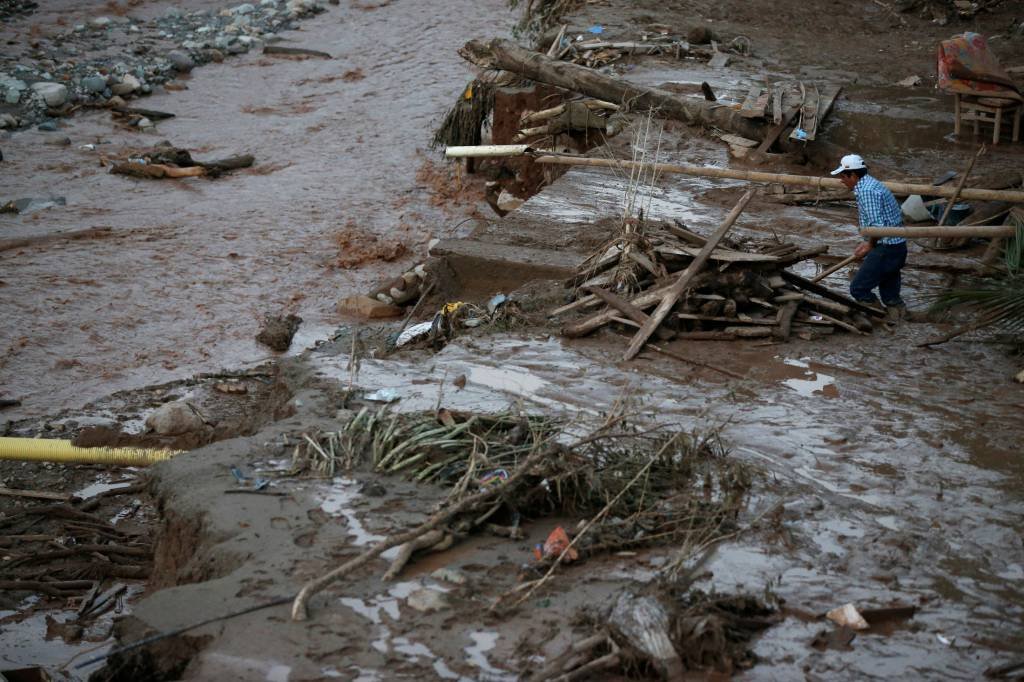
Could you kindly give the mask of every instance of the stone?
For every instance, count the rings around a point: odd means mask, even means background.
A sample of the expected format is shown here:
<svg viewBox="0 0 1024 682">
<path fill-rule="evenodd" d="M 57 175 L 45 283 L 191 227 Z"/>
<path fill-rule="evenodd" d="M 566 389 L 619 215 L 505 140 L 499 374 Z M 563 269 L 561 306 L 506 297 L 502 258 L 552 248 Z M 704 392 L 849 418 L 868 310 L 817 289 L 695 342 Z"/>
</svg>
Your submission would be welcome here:
<svg viewBox="0 0 1024 682">
<path fill-rule="evenodd" d="M 2 113 L 4 114 L 0 114 L 0 128 L 5 129 L 12 129 L 17 127 L 18 123 L 18 119 L 12 115 L 7 113 Z"/>
<path fill-rule="evenodd" d="M 58 126 L 56 121 L 52 120 L 48 120 L 39 124 L 37 127 L 38 130 L 46 132 L 53 132 L 58 130 Z"/>
<path fill-rule="evenodd" d="M 165 17 L 170 18 L 180 18 L 185 14 L 180 8 L 176 7 L 168 7 L 163 13 Z"/>
<path fill-rule="evenodd" d="M 187 52 L 180 50 L 172 50 L 165 55 L 177 72 L 184 73 L 190 72 L 195 66 L 195 62 Z"/>
<path fill-rule="evenodd" d="M 108 17 L 104 16 L 90 18 L 87 23 L 90 27 L 97 28 L 105 28 L 111 24 L 112 20 Z"/>
<path fill-rule="evenodd" d="M 121 96 L 130 94 L 140 88 L 141 84 L 139 80 L 134 76 L 130 74 L 125 74 L 118 83 L 113 84 L 110 88 L 113 94 Z"/>
<path fill-rule="evenodd" d="M 16 104 L 20 101 L 22 92 L 29 87 L 24 81 L 12 78 L 7 78 L 0 81 L 0 85 L 5 91 L 5 102 L 9 104 Z"/>
<path fill-rule="evenodd" d="M 230 10 L 233 15 L 242 15 L 254 13 L 255 9 L 254 5 L 249 3 L 245 3 L 235 7 Z"/>
<path fill-rule="evenodd" d="M 282 352 L 288 349 L 297 330 L 303 319 L 293 314 L 282 316 L 267 315 L 259 332 L 256 336 L 256 340 L 276 351 Z"/>
<path fill-rule="evenodd" d="M 401 316 L 404 311 L 400 307 L 378 301 L 366 295 L 345 298 L 338 305 L 338 313 L 355 315 L 370 319 L 387 318 Z"/>
<path fill-rule="evenodd" d="M 411 593 L 407 598 L 407 603 L 409 607 L 421 612 L 438 611 L 447 608 L 449 604 L 446 595 L 433 589 L 422 588 Z"/>
<path fill-rule="evenodd" d="M 245 53 L 249 50 L 249 46 L 245 44 L 239 43 L 230 45 L 227 49 L 228 53 L 236 55 Z"/>
<path fill-rule="evenodd" d="M 106 90 L 107 85 L 106 78 L 100 75 L 93 75 L 81 79 L 80 83 L 83 89 L 91 93 L 98 94 Z"/>
<path fill-rule="evenodd" d="M 58 107 L 64 104 L 67 100 L 68 94 L 68 90 L 66 86 L 62 84 L 51 82 L 41 82 L 35 83 L 31 86 L 32 90 L 50 107 Z"/>
<path fill-rule="evenodd" d="M 175 401 L 163 404 L 147 417 L 145 424 L 148 430 L 159 435 L 179 435 L 205 430 L 205 421 L 202 416 L 193 405 L 185 401 Z"/>
<path fill-rule="evenodd" d="M 149 118 L 143 117 L 137 121 L 136 126 L 141 129 L 154 128 L 154 124 Z"/>
<path fill-rule="evenodd" d="M 521 206 L 524 202 L 524 200 L 512 194 L 505 189 L 502 189 L 497 199 L 497 204 L 500 209 L 507 212 L 513 211 Z"/>
<path fill-rule="evenodd" d="M 107 104 L 111 107 L 121 107 L 125 106 L 126 102 L 122 97 L 115 95 L 108 99 Z"/>
<path fill-rule="evenodd" d="M 431 573 L 431 577 L 446 582 L 457 585 L 464 585 L 467 581 L 467 577 L 465 574 L 458 570 L 446 567 L 442 567 Z"/>
</svg>

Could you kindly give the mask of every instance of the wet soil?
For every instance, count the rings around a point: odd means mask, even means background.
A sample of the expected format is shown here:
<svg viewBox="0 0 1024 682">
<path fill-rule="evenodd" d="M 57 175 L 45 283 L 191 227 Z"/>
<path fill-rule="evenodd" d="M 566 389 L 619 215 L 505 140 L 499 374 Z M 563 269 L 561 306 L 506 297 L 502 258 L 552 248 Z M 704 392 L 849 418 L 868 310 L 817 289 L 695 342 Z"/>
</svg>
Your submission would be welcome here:
<svg viewBox="0 0 1024 682">
<path fill-rule="evenodd" d="M 69 182 L 69 206 L 11 225 L 12 236 L 33 238 L 67 226 L 68 211 L 114 227 L 103 239 L 4 250 L 4 303 L 26 331 L 8 339 L 4 389 L 29 399 L 24 414 L 43 413 L 124 386 L 264 357 L 252 344 L 257 315 L 269 308 L 293 309 L 307 319 L 297 345 L 329 337 L 312 352 L 284 362 L 287 400 L 206 446 L 153 469 L 153 488 L 162 517 L 150 590 L 118 628 L 122 642 L 284 596 L 389 533 L 421 522 L 444 493 L 436 487 L 354 471 L 324 481 L 285 475 L 302 434 L 338 428 L 367 395 L 385 388 L 396 396 L 395 410 L 530 411 L 583 420 L 600 417 L 626 398 L 645 420 L 719 431 L 734 457 L 757 471 L 740 533 L 719 545 L 699 575 L 698 586 L 721 593 L 770 593 L 785 602 L 785 619 L 753 642 L 757 663 L 742 679 L 978 678 L 986 667 L 1020 652 L 1024 613 L 1020 428 L 1024 389 L 1010 380 L 1021 360 L 985 335 L 924 352 L 914 345 L 948 323 L 907 324 L 866 337 L 842 335 L 778 345 L 753 342 L 670 344 L 675 352 L 740 372 L 742 381 L 645 352 L 633 364 L 617 362 L 627 338 L 614 330 L 568 343 L 543 313 L 562 302 L 558 282 L 538 281 L 510 290 L 518 275 L 481 268 L 423 308 L 414 323 L 454 298 L 482 303 L 499 291 L 532 303 L 525 328 L 466 332 L 439 351 L 421 347 L 382 353 L 398 324 L 338 328 L 333 303 L 419 258 L 417 241 L 453 231 L 486 243 L 588 255 L 616 229 L 627 185 L 622 178 L 583 168 L 571 170 L 502 221 L 460 221 L 481 214 L 480 193 L 412 152 L 466 79 L 452 52 L 464 38 L 495 34 L 508 24 L 502 7 L 466 3 L 454 29 L 430 3 L 353 4 L 335 9 L 294 36 L 297 43 L 345 55 L 334 62 L 245 59 L 196 71 L 186 91 L 152 98 L 186 115 L 160 126 L 177 143 L 224 157 L 261 138 L 256 169 L 210 182 L 180 181 L 138 184 L 57 160 L 78 151 L 39 146 L 38 133 L 21 133 L 3 148 L 39 152 L 15 167 Z M 524 540 L 479 536 L 413 562 L 393 584 L 380 582 L 381 560 L 316 598 L 310 623 L 293 623 L 282 606 L 202 628 L 139 656 L 116 658 L 104 669 L 109 678 L 516 679 L 581 636 L 580 613 L 656 576 L 679 548 L 666 546 L 571 564 L 522 609 L 499 618 L 486 611 L 496 596 L 516 585 L 537 544 L 557 525 L 573 528 L 581 518 L 548 518 L 526 525 Z M 912 16 L 893 31 L 874 2 L 830 7 L 827 18 L 796 5 L 730 2 L 681 7 L 659 3 L 584 5 L 572 28 L 601 24 L 626 39 L 648 23 L 700 22 L 753 37 L 755 57 L 714 73 L 702 65 L 635 59 L 612 67 L 633 80 L 690 87 L 708 79 L 728 101 L 763 74 L 806 75 L 850 84 L 828 130 L 900 174 L 929 174 L 964 164 L 974 141 L 947 139 L 952 116 L 944 97 L 888 87 L 909 72 L 930 73 L 934 40 L 968 27 L 998 30 L 1011 16 L 1004 8 L 969 25 L 938 27 Z M 734 228 L 740 238 L 782 235 L 801 244 L 826 242 L 837 257 L 856 243 L 853 206 L 789 207 L 756 200 Z M 645 215 L 709 233 L 741 192 L 738 183 L 668 177 L 644 195 Z M 133 391 L 56 419 L 16 422 L 13 433 L 79 434 L 90 415 L 105 411 L 109 438 L 140 431 L 146 412 L 170 397 L 199 398 L 171 385 L 143 401 Z M 676 124 L 665 125 L 660 161 L 732 164 L 723 145 Z M 865 609 L 914 605 L 916 612 L 849 637 L 821 616 L 847 601 Z M 906 278 L 907 300 L 916 306 L 951 279 L 934 257 L 913 246 Z M 857 52 L 820 50 L 820 30 L 826 20 L 856 36 Z M 98 116 L 80 116 L 68 130 L 133 143 Z M 240 485 L 231 469 L 272 479 L 270 495 L 226 493 Z M 1005 145 L 986 158 L 988 169 L 1019 166 L 1021 149 Z M 413 608 L 410 597 L 423 590 L 441 594 L 448 605 L 428 614 Z M 409 246 L 409 259 L 361 246 L 394 239 Z M 105 277 L 46 276 L 67 262 Z M 218 391 L 205 383 L 210 406 L 248 399 Z M 607 153 L 631 155 L 629 133 L 612 140 Z M 1007 64 L 1021 57 L 1020 43 L 997 46 Z M 154 268 L 121 272 L 125 253 Z M 778 157 L 771 169 L 813 172 Z M 438 568 L 458 570 L 466 582 L 450 583 Z M 841 291 L 848 275 L 839 272 L 825 281 Z M 360 260 L 351 270 L 337 266 L 350 252 Z M 826 259 L 795 268 L 812 276 Z M 75 380 L 78 393 L 50 395 Z M 45 332 L 26 322 L 48 320 Z"/>
</svg>

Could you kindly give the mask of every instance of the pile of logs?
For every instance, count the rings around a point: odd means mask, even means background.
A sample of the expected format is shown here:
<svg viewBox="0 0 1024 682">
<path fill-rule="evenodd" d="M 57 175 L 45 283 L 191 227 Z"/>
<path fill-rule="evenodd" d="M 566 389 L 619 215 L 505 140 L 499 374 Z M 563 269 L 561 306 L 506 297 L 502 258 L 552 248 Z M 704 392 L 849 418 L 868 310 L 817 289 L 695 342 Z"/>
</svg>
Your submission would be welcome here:
<svg viewBox="0 0 1024 682">
<path fill-rule="evenodd" d="M 694 233 L 680 223 L 645 226 L 638 220 L 629 220 L 620 236 L 582 264 L 576 276 L 566 283 L 574 290 L 574 301 L 551 312 L 554 316 L 582 310 L 592 314 L 564 325 L 562 332 L 567 337 L 580 337 L 609 324 L 619 324 L 650 333 L 631 344 L 627 359 L 636 354 L 652 333 L 659 337 L 696 340 L 725 340 L 763 337 L 785 342 L 793 336 L 810 339 L 839 330 L 860 334 L 871 330 L 870 316 L 883 316 L 882 311 L 860 303 L 785 269 L 826 252 L 826 245 L 802 250 L 791 244 L 775 242 L 743 246 L 723 236 L 747 201 L 743 201 L 710 239 Z M 652 315 L 643 311 L 658 306 Z"/>
</svg>

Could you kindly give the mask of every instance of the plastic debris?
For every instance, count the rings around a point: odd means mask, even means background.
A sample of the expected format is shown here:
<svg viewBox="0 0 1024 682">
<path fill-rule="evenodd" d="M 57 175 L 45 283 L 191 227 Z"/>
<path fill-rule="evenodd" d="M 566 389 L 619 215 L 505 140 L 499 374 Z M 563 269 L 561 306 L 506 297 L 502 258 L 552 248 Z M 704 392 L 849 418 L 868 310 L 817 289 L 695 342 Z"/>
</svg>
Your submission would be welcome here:
<svg viewBox="0 0 1024 682">
<path fill-rule="evenodd" d="M 534 552 L 535 558 L 539 561 L 550 558 L 554 559 L 561 555 L 569 546 L 571 542 L 566 532 L 562 526 L 557 526 L 549 535 L 547 539 L 543 544 L 537 544 L 534 548 Z M 578 559 L 578 553 L 575 549 L 570 548 L 563 560 L 563 564 Z"/>
<path fill-rule="evenodd" d="M 489 472 L 480 479 L 479 483 L 481 487 L 486 487 L 490 485 L 498 484 L 508 479 L 509 475 L 508 471 L 504 469 L 496 469 L 496 470 Z"/>
<path fill-rule="evenodd" d="M 367 400 L 378 402 L 390 403 L 399 400 L 400 397 L 395 389 L 391 388 L 383 388 L 375 391 L 364 396 Z"/>
<path fill-rule="evenodd" d="M 397 338 L 395 344 L 398 348 L 410 342 L 423 337 L 430 333 L 433 324 L 433 320 L 413 325 L 404 330 Z"/>
<path fill-rule="evenodd" d="M 869 628 L 869 625 L 851 602 L 827 612 L 826 617 L 837 624 L 855 630 L 864 630 Z"/>
<path fill-rule="evenodd" d="M 595 25 L 587 29 L 589 33 L 597 35 L 602 34 L 604 31 L 603 26 L 599 25 Z"/>
<path fill-rule="evenodd" d="M 493 314 L 496 309 L 509 301 L 508 297 L 504 294 L 499 293 L 493 297 L 488 301 L 487 308 L 489 313 Z"/>
</svg>

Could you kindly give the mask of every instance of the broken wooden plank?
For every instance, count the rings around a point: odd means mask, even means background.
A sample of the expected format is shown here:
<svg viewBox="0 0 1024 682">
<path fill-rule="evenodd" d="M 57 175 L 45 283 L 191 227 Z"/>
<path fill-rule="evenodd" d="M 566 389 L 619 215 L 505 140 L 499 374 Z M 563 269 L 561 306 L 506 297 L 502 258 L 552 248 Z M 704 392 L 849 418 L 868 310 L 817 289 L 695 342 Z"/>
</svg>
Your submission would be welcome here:
<svg viewBox="0 0 1024 682">
<path fill-rule="evenodd" d="M 739 338 L 760 338 L 772 336 L 773 327 L 765 326 L 746 327 L 738 326 L 724 328 L 724 333 L 731 334 Z"/>
<path fill-rule="evenodd" d="M 777 318 L 777 325 L 773 331 L 773 336 L 779 340 L 784 341 L 788 341 L 792 331 L 792 324 L 799 305 L 799 301 L 790 301 L 780 309 Z"/>
<path fill-rule="evenodd" d="M 783 113 L 778 123 L 769 129 L 761 143 L 755 150 L 755 154 L 765 154 L 770 148 L 779 138 L 795 117 L 799 109 L 795 108 L 790 108 Z"/>
<path fill-rule="evenodd" d="M 801 104 L 799 121 L 790 135 L 790 139 L 805 141 L 809 140 L 812 133 L 816 135 L 818 120 L 818 114 L 820 98 L 820 94 L 817 87 L 813 85 L 810 94 L 805 91 L 803 84 L 801 84 L 801 89 L 803 96 L 803 100 Z"/>
<path fill-rule="evenodd" d="M 749 91 L 738 112 L 741 117 L 755 119 L 764 117 L 766 112 L 768 101 L 768 96 L 765 88 L 758 85 L 753 85 Z"/>
<path fill-rule="evenodd" d="M 747 191 L 690 264 L 674 283 L 669 287 L 654 312 L 632 340 L 623 356 L 624 360 L 629 360 L 636 356 L 653 333 L 667 316 L 691 281 L 706 263 L 714 249 L 733 225 L 756 192 L 752 189 Z"/>
</svg>

